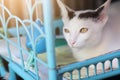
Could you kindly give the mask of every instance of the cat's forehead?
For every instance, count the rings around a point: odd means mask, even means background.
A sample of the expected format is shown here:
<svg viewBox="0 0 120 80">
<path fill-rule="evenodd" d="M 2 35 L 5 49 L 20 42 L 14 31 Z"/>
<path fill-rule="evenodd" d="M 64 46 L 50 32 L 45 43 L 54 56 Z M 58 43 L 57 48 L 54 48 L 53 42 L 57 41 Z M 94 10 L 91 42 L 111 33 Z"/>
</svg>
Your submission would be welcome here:
<svg viewBox="0 0 120 80">
<path fill-rule="evenodd" d="M 69 21 L 67 25 L 64 26 L 68 27 L 72 29 L 73 28 L 80 29 L 78 28 L 86 27 L 86 28 L 90 26 L 90 25 L 95 23 L 94 22 L 91 18 L 81 18 L 81 19 L 76 16 L 77 17 L 75 17 Z"/>
<path fill-rule="evenodd" d="M 98 17 L 100 13 L 104 8 L 104 6 L 101 7 L 96 10 L 87 10 L 79 11 L 75 11 L 74 15 L 73 13 L 73 18 L 76 16 L 81 19 L 84 18 L 93 18 L 94 19 Z"/>
<path fill-rule="evenodd" d="M 76 29 L 84 27 L 89 27 L 91 25 L 97 23 L 95 21 L 99 15 L 99 11 L 100 13 L 102 9 L 103 11 L 104 6 L 102 7 L 101 7 L 97 10 L 91 10 L 77 11 L 75 12 L 73 18 L 70 19 L 67 25 L 64 26 L 71 28 L 72 30 L 75 26 Z"/>
</svg>

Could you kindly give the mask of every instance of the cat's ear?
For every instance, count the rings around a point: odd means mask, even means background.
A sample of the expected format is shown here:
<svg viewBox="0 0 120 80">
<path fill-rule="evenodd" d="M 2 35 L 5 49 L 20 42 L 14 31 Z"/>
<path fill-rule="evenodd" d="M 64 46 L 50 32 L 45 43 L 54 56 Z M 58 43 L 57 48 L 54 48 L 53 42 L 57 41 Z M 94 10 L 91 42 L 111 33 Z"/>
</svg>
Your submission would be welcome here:
<svg viewBox="0 0 120 80">
<path fill-rule="evenodd" d="M 64 4 L 63 3 L 61 0 L 57 0 L 58 5 L 61 11 L 62 19 L 64 23 L 64 24 L 68 23 L 69 20 L 74 17 L 74 12 L 76 12 Z"/>
<path fill-rule="evenodd" d="M 112 0 L 107 0 L 105 3 L 98 8 L 96 10 L 99 15 L 98 19 L 101 21 L 105 19 L 107 16 L 108 18 L 108 12 L 107 14 L 111 1 Z"/>
</svg>

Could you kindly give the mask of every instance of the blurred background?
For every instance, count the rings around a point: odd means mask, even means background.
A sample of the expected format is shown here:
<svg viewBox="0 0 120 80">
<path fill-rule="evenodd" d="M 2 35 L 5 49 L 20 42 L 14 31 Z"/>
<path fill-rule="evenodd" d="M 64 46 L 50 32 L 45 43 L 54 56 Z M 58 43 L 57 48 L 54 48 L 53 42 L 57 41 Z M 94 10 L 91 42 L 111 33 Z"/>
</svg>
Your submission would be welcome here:
<svg viewBox="0 0 120 80">
<path fill-rule="evenodd" d="M 0 0 L 0 3 L 4 4 L 10 11 L 11 13 L 17 16 L 22 19 L 29 19 L 29 17 L 28 10 L 26 5 L 25 0 Z M 71 8 L 75 10 L 81 10 L 90 9 L 94 9 L 96 8 L 106 1 L 107 0 L 62 0 L 63 2 Z M 33 17 L 34 21 L 36 18 L 40 18 L 42 21 L 43 19 L 42 15 L 43 17 L 42 9 L 42 5 L 43 4 L 37 6 L 37 13 L 35 10 Z M 58 6 L 56 2 L 56 0 L 53 0 L 54 14 L 54 19 L 56 19 L 60 18 L 60 12 Z M 9 23 L 9 27 L 13 27 L 15 25 L 15 21 L 13 20 L 12 19 Z M 8 16 L 8 15 L 6 12 L 5 15 L 6 19 Z M 35 1 L 36 0 L 32 0 L 33 5 Z M 0 9 L 0 13 L 2 11 L 1 7 Z M 112 0 L 113 2 L 118 0 Z M 0 26 L 2 26 L 1 24 L 0 22 Z"/>
</svg>

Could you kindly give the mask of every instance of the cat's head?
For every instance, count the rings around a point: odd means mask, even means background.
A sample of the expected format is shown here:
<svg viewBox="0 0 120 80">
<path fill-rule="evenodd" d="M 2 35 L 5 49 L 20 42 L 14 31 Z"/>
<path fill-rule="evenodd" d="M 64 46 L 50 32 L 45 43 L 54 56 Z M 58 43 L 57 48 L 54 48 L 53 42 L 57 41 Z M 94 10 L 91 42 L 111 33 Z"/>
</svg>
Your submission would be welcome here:
<svg viewBox="0 0 120 80">
<path fill-rule="evenodd" d="M 105 3 L 95 10 L 89 10 L 79 11 L 75 11 L 71 9 L 60 1 L 61 0 L 57 0 L 59 6 L 61 10 L 62 18 L 64 24 L 63 31 L 64 36 L 67 42 L 70 47 L 78 48 L 85 47 L 90 47 L 95 45 L 99 43 L 101 39 L 101 36 L 105 34 L 102 34 L 103 31 L 102 31 L 108 19 L 108 13 L 107 15 L 108 10 L 111 0 L 107 0 Z M 72 17 L 70 16 L 68 15 L 72 15 Z"/>
</svg>

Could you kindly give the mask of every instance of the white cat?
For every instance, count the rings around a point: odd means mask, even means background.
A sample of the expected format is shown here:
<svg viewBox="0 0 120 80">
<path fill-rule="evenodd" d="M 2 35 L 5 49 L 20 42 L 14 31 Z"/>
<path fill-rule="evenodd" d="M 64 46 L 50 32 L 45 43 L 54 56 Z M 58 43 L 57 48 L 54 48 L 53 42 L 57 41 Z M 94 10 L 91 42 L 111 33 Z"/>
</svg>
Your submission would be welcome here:
<svg viewBox="0 0 120 80">
<path fill-rule="evenodd" d="M 71 48 L 73 52 L 74 57 L 79 61 L 85 60 L 91 58 L 104 54 L 110 52 L 114 50 L 120 49 L 120 6 L 120 2 L 115 3 L 111 4 L 110 9 L 109 7 L 111 0 L 107 0 L 105 3 L 95 10 L 89 10 L 79 11 L 75 11 L 71 9 L 67 6 L 63 4 L 60 0 L 57 0 L 57 2 L 61 10 L 62 18 L 64 24 L 63 31 L 64 36 L 68 44 Z M 117 64 L 117 60 L 114 60 L 114 68 L 118 66 Z M 69 13 L 70 14 L 74 15 L 71 17 L 69 17 Z M 107 63 L 106 64 L 107 66 Z"/>
</svg>

